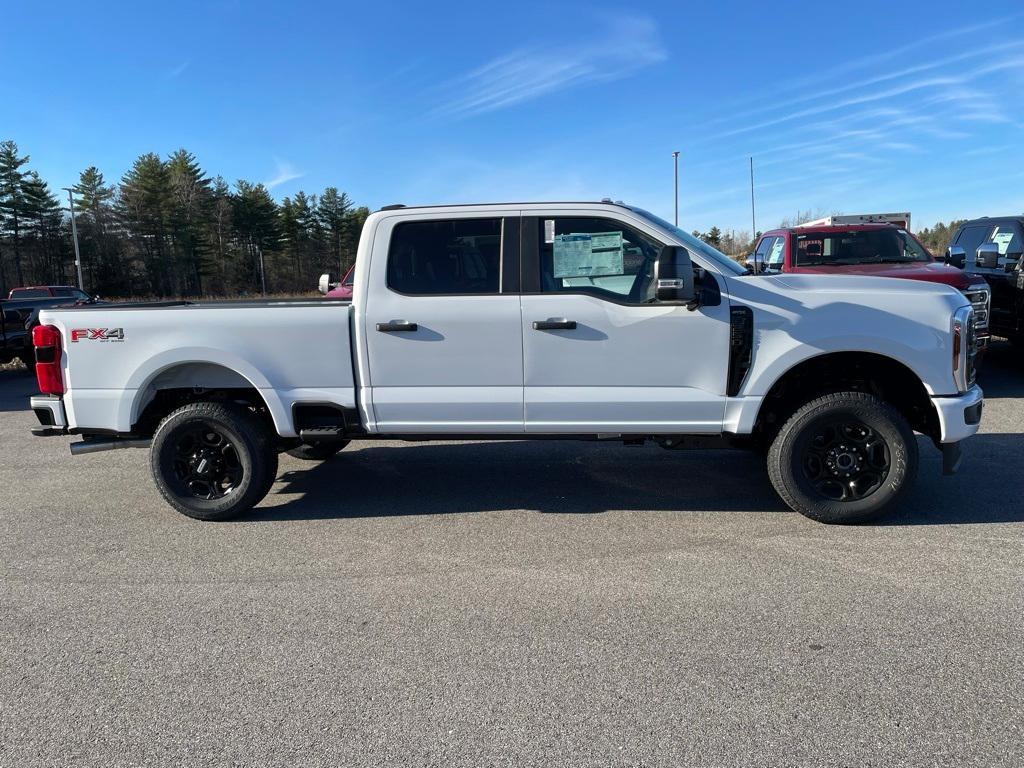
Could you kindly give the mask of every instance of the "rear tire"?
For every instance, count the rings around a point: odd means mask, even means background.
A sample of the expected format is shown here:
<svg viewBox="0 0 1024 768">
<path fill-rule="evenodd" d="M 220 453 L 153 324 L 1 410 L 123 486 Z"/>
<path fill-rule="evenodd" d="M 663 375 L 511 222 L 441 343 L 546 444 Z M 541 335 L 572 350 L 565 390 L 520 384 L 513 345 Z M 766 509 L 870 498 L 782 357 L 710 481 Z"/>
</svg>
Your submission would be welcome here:
<svg viewBox="0 0 1024 768">
<path fill-rule="evenodd" d="M 287 453 L 292 457 L 303 460 L 316 461 L 321 461 L 329 459 L 342 450 L 349 444 L 349 441 L 340 441 L 338 442 L 311 444 L 303 444 L 288 450 Z"/>
<path fill-rule="evenodd" d="M 160 424 L 153 439 L 150 461 L 155 483 L 166 501 L 185 516 L 208 521 L 229 519 L 247 511 L 265 497 L 276 477 L 277 456 L 270 429 L 254 414 L 240 405 L 209 402 L 187 404 L 168 415 Z"/>
<path fill-rule="evenodd" d="M 917 471 L 918 447 L 913 431 L 902 415 L 891 406 L 872 395 L 856 392 L 839 392 L 818 398 L 801 407 L 783 426 L 770 447 L 767 463 L 769 476 L 777 493 L 790 508 L 816 521 L 837 524 L 863 523 L 876 519 L 902 497 Z"/>
</svg>

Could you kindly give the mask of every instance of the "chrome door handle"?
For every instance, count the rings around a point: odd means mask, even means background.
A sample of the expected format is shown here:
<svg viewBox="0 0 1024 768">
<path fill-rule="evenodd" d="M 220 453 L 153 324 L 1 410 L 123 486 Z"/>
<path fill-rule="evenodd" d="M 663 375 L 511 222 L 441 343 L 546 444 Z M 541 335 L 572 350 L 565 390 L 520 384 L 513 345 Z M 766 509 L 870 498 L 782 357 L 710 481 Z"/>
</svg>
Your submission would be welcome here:
<svg viewBox="0 0 1024 768">
<path fill-rule="evenodd" d="M 577 322 L 575 321 L 557 318 L 550 318 L 543 321 L 533 321 L 532 325 L 534 330 L 575 330 L 577 327 Z"/>
</svg>

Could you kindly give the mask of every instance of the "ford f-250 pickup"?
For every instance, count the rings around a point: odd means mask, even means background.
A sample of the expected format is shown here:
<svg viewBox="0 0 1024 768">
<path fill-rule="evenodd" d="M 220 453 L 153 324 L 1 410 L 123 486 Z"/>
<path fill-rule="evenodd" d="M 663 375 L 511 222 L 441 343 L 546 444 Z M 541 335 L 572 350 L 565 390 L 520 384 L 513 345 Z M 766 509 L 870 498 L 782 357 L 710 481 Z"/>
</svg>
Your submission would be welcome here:
<svg viewBox="0 0 1024 768">
<path fill-rule="evenodd" d="M 280 451 L 323 460 L 351 441 L 370 439 L 581 439 L 660 443 L 664 448 L 746 447 L 766 453 L 770 481 L 790 508 L 823 522 L 859 522 L 875 517 L 901 498 L 918 468 L 917 430 L 942 451 L 944 472 L 956 471 L 961 442 L 978 430 L 984 398 L 974 381 L 975 313 L 965 297 L 949 286 L 872 277 L 782 274 L 756 275 L 678 228 L 640 209 L 613 203 L 546 203 L 386 208 L 371 215 L 361 233 L 352 301 L 183 302 L 45 310 L 34 333 L 40 394 L 30 399 L 43 435 L 78 434 L 73 455 L 121 447 L 149 447 L 154 480 L 168 503 L 188 516 L 209 520 L 237 515 L 261 501 L 275 480 Z"/>
</svg>

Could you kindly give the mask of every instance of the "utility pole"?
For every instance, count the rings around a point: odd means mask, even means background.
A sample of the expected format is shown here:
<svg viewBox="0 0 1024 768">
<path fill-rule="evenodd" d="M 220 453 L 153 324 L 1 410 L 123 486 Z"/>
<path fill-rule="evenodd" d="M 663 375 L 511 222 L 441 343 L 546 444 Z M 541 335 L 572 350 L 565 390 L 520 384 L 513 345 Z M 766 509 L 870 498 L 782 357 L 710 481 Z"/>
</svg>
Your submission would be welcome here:
<svg viewBox="0 0 1024 768">
<path fill-rule="evenodd" d="M 678 190 L 679 185 L 678 178 L 678 161 L 679 151 L 673 151 L 672 154 L 674 161 L 674 208 L 675 212 L 674 219 L 674 223 L 678 228 L 679 218 L 679 213 Z"/>
<path fill-rule="evenodd" d="M 751 155 L 749 158 L 750 176 L 751 200 L 752 234 L 752 238 L 756 241 L 757 237 L 755 209 L 753 159 Z M 755 275 L 760 271 L 758 266 L 756 252 L 753 256 L 753 271 Z"/>
<path fill-rule="evenodd" d="M 257 243 L 256 247 L 259 259 L 262 295 L 266 297 L 266 285 L 265 276 L 264 259 L 261 247 Z"/>
<path fill-rule="evenodd" d="M 62 188 L 68 192 L 70 209 L 71 225 L 75 255 L 75 262 L 79 289 L 84 290 L 82 267 L 78 240 L 73 198 L 73 188 Z"/>
</svg>

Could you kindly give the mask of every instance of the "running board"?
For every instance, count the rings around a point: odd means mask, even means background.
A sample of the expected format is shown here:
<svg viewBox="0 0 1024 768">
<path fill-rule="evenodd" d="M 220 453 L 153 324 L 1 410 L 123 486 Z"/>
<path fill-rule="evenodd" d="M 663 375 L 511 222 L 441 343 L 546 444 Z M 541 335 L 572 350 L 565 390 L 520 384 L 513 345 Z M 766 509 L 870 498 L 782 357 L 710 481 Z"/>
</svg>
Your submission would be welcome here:
<svg viewBox="0 0 1024 768">
<path fill-rule="evenodd" d="M 315 426 L 301 429 L 299 432 L 300 439 L 308 443 L 324 443 L 344 441 L 349 439 L 343 426 Z"/>
</svg>

